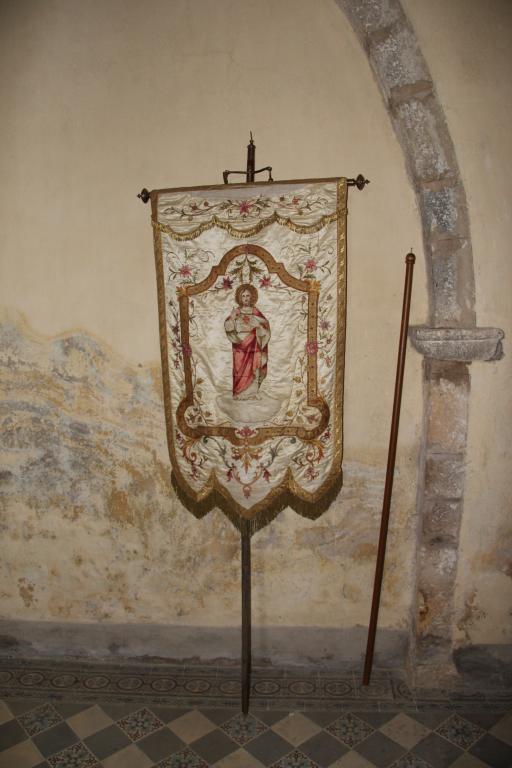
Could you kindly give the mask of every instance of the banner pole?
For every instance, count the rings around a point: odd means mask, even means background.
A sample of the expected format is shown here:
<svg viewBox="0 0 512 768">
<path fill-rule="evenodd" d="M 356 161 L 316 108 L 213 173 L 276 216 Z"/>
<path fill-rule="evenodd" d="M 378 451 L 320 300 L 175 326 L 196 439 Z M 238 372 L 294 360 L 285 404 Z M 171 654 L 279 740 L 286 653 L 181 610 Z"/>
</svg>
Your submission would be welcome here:
<svg viewBox="0 0 512 768">
<path fill-rule="evenodd" d="M 242 600 L 242 664 L 241 668 L 242 676 L 242 714 L 248 715 L 249 704 L 251 659 L 251 538 L 250 521 L 243 519 L 241 529 L 241 562 L 242 578 L 241 582 Z"/>
<path fill-rule="evenodd" d="M 415 256 L 412 251 L 406 255 L 406 269 L 399 345 L 389 445 L 382 513 L 371 610 L 363 677 L 363 685 L 369 685 L 371 675 L 383 577 L 393 483 L 403 383 L 408 331 L 413 275 Z"/>
<path fill-rule="evenodd" d="M 243 519 L 241 527 L 241 582 L 242 622 L 241 675 L 241 703 L 243 715 L 247 715 L 249 708 L 251 665 L 251 544 L 251 528 L 249 520 Z M 250 131 L 250 141 L 247 147 L 246 183 L 254 182 L 255 176 L 255 147 L 252 134 Z M 228 178 L 224 177 L 225 184 Z"/>
</svg>

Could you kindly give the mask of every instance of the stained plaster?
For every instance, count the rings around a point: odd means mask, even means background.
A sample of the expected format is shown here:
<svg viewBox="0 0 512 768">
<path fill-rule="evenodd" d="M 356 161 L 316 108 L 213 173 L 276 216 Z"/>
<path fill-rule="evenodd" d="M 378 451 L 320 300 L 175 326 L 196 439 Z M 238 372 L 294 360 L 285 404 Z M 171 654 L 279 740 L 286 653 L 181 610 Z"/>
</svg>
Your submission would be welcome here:
<svg viewBox="0 0 512 768">
<path fill-rule="evenodd" d="M 105 344 L 82 331 L 51 338 L 39 336 L 15 314 L 4 315 L 1 330 L 3 396 L 1 406 L 1 437 L 5 455 L 2 479 L 2 518 L 6 545 L 2 566 L 3 619 L 26 621 L 25 639 L 29 642 L 31 621 L 120 623 L 129 622 L 162 626 L 239 627 L 239 534 L 216 509 L 199 522 L 179 504 L 171 488 L 158 367 L 130 365 Z M 254 625 L 280 627 L 338 628 L 360 639 L 368 614 L 384 477 L 382 456 L 378 466 L 348 460 L 345 465 L 345 486 L 337 501 L 319 521 L 308 521 L 289 509 L 253 538 Z M 414 490 L 414 469 L 399 466 L 382 616 L 383 626 L 400 634 L 406 628 L 410 593 L 412 522 L 409 513 Z M 200 633 L 207 654 L 207 634 Z"/>
</svg>

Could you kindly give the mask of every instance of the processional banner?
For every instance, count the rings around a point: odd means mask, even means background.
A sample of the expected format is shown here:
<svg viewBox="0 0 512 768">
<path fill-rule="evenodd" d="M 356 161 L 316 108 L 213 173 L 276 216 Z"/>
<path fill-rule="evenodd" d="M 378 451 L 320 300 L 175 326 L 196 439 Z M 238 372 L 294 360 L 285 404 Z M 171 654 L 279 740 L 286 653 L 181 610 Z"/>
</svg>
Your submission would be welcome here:
<svg viewBox="0 0 512 768">
<path fill-rule="evenodd" d="M 337 493 L 342 483 L 342 410 L 346 300 L 345 251 L 347 179 L 328 179 L 158 190 L 151 193 L 158 292 L 161 349 L 167 435 L 174 485 L 184 503 L 198 517 L 217 504 L 238 527 L 244 518 L 257 530 L 287 504 L 309 517 L 317 517 Z"/>
</svg>

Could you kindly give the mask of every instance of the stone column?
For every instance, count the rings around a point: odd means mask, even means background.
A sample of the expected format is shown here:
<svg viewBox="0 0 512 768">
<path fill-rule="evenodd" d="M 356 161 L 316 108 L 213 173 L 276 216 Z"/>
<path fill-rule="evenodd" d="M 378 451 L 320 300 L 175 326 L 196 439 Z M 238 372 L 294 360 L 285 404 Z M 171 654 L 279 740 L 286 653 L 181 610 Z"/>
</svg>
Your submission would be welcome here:
<svg viewBox="0 0 512 768">
<path fill-rule="evenodd" d="M 474 360 L 498 359 L 501 353 L 501 330 L 476 328 L 473 259 L 466 196 L 449 130 L 426 62 L 421 52 L 413 29 L 398 0 L 336 0 L 349 19 L 367 55 L 403 153 L 409 177 L 415 191 L 421 219 L 429 296 L 429 316 L 427 326 L 413 330 L 411 337 L 416 348 L 424 357 L 424 425 L 417 497 L 418 528 L 416 601 L 412 607 L 410 656 L 411 666 L 419 682 L 424 669 L 431 683 L 433 671 L 440 676 L 453 672 L 452 653 L 452 632 L 460 524 L 463 506 L 468 404 L 470 381 L 468 363 Z"/>
</svg>

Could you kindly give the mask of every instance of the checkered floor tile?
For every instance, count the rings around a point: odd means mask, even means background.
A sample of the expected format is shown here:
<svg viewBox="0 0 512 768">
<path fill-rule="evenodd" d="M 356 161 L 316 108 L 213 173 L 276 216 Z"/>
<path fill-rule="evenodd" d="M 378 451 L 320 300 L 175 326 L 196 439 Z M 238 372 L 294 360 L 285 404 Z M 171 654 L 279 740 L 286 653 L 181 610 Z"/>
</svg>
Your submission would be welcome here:
<svg viewBox="0 0 512 768">
<path fill-rule="evenodd" d="M 35 701 L 31 699 L 4 699 L 0 704 L 0 768 L 211 768 L 259 768 L 271 766 L 277 768 L 483 768 L 507 768 L 512 765 L 512 713 L 499 708 L 473 707 L 456 711 L 438 707 L 409 709 L 405 712 L 386 707 L 386 701 L 380 703 L 380 709 L 322 710 L 295 712 L 255 709 L 246 717 L 231 709 L 195 708 L 178 708 L 136 703 Z"/>
</svg>

